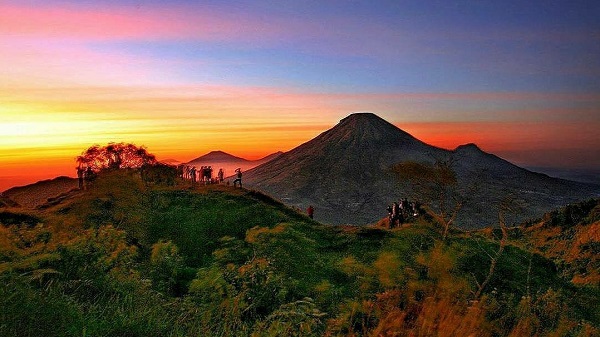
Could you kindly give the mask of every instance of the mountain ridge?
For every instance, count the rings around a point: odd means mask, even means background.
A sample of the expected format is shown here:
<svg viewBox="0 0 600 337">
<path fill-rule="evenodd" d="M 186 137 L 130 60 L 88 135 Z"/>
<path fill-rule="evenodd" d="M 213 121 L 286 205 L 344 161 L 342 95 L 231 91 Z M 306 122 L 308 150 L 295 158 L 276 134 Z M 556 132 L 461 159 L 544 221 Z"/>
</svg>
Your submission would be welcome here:
<svg viewBox="0 0 600 337">
<path fill-rule="evenodd" d="M 316 209 L 315 218 L 321 221 L 337 224 L 345 223 L 360 224 L 372 223 L 386 215 L 386 207 L 391 202 L 410 195 L 412 191 L 400 187 L 390 167 L 395 164 L 408 161 L 432 164 L 439 160 L 451 161 L 461 187 L 466 188 L 469 183 L 476 181 L 483 186 L 482 190 L 471 196 L 473 200 L 465 206 L 458 220 L 465 228 L 478 228 L 490 225 L 496 219 L 490 207 L 512 193 L 524 200 L 527 210 L 522 216 L 516 216 L 515 220 L 539 215 L 550 209 L 564 204 L 600 194 L 600 188 L 580 183 L 564 181 L 526 170 L 490 153 L 485 152 L 473 143 L 463 144 L 452 151 L 429 145 L 372 113 L 354 113 L 342 119 L 337 125 L 271 161 L 253 168 L 245 174 L 245 184 L 280 199 L 284 202 L 303 209 L 312 204 Z"/>
</svg>

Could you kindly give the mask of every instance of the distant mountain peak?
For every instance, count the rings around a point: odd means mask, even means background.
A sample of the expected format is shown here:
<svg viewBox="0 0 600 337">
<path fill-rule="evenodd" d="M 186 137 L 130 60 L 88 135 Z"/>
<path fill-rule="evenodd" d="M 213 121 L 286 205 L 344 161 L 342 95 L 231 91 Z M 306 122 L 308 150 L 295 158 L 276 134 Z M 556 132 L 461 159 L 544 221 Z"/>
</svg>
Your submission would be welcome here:
<svg viewBox="0 0 600 337">
<path fill-rule="evenodd" d="M 217 162 L 226 161 L 230 161 L 234 160 L 239 161 L 247 161 L 249 160 L 232 155 L 220 150 L 215 150 L 217 151 L 212 151 L 204 155 L 194 159 L 189 162 L 189 163 L 194 162 L 208 162 L 213 161 Z"/>
<path fill-rule="evenodd" d="M 453 151 L 457 152 L 461 151 L 480 152 L 484 152 L 479 146 L 474 143 L 468 143 L 466 144 L 460 145 Z"/>
</svg>

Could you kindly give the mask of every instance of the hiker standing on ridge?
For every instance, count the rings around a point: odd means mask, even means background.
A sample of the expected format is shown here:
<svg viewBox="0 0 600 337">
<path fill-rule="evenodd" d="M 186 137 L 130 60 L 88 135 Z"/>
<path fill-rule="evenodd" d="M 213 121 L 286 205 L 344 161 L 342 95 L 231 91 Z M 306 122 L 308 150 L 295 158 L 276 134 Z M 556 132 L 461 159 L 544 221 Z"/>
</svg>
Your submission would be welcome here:
<svg viewBox="0 0 600 337">
<path fill-rule="evenodd" d="M 204 171 L 204 179 L 206 184 L 211 184 L 212 182 L 212 173 L 213 171 L 212 166 L 207 166 Z"/>
<path fill-rule="evenodd" d="M 77 168 L 78 186 L 80 190 L 82 190 L 84 186 L 84 169 L 80 166 L 78 167 Z"/>
<path fill-rule="evenodd" d="M 218 172 L 218 181 L 219 183 L 223 183 L 224 177 L 224 172 L 222 168 L 220 168 Z"/>
<path fill-rule="evenodd" d="M 233 182 L 235 188 L 236 187 L 238 182 L 239 182 L 240 188 L 242 188 L 242 173 L 241 168 L 238 168 L 235 170 L 236 174 L 236 178 Z"/>
<path fill-rule="evenodd" d="M 310 218 L 313 219 L 314 215 L 314 207 L 312 205 L 309 205 L 308 209 L 307 207 L 307 213 Z"/>
<path fill-rule="evenodd" d="M 196 168 L 194 167 L 193 166 L 190 170 L 190 172 L 192 184 L 193 186 L 196 182 Z"/>
<path fill-rule="evenodd" d="M 94 172 L 90 166 L 88 166 L 84 172 L 83 176 L 84 182 L 84 188 L 88 190 L 93 180 L 95 180 L 96 176 L 95 172 Z"/>
<path fill-rule="evenodd" d="M 402 219 L 401 210 L 399 204 L 396 202 L 394 202 L 392 208 L 392 215 L 390 225 L 390 229 L 395 227 L 395 223 L 397 219 L 398 221 L 398 225 L 399 227 L 402 223 Z"/>
</svg>

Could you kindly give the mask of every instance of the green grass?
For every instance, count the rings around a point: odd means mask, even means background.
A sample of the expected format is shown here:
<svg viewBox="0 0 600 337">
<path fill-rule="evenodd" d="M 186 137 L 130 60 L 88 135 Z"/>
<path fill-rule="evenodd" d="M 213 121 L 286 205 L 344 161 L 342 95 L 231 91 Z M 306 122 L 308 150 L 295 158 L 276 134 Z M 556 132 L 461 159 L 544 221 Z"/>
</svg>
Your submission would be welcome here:
<svg viewBox="0 0 600 337">
<path fill-rule="evenodd" d="M 472 297 L 477 283 L 484 279 L 489 269 L 490 257 L 498 248 L 498 242 L 458 233 L 443 242 L 434 226 L 424 221 L 391 231 L 374 227 L 324 226 L 259 192 L 216 186 L 191 188 L 183 182 L 174 187 L 144 186 L 135 171 L 120 171 L 101 176 L 85 194 L 31 216 L 44 227 L 21 226 L 11 221 L 0 226 L 0 278 L 0 335 L 31 336 L 172 336 L 203 335 L 220 336 L 303 335 L 366 335 L 394 331 L 400 335 L 441 333 L 460 326 L 454 333 L 473 333 L 483 336 L 503 336 L 513 332 L 528 335 L 576 335 L 586 329 L 598 331 L 598 287 L 578 287 L 561 278 L 552 262 L 540 256 L 510 245 L 506 247 L 490 283 L 479 300 Z M 532 299 L 526 307 L 522 303 L 527 294 Z M 3 219 L 13 219 L 16 215 L 5 214 Z M 464 324 L 465 319 L 474 322 L 472 326 Z"/>
</svg>

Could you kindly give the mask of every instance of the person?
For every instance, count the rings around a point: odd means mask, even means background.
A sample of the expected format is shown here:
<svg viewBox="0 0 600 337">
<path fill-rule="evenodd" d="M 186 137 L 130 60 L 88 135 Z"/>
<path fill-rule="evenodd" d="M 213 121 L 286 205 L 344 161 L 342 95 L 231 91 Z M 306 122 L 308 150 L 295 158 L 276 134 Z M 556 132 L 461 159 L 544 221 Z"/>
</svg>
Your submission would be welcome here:
<svg viewBox="0 0 600 337">
<path fill-rule="evenodd" d="M 241 189 L 242 187 L 242 173 L 241 168 L 238 168 L 235 170 L 236 174 L 236 178 L 233 182 L 235 188 L 236 187 L 238 182 Z"/>
<path fill-rule="evenodd" d="M 196 168 L 194 167 L 193 166 L 190 170 L 190 172 L 192 184 L 195 184 L 196 180 Z"/>
<path fill-rule="evenodd" d="M 198 181 L 202 182 L 204 179 L 205 166 L 201 166 L 199 170 L 198 171 Z"/>
<path fill-rule="evenodd" d="M 84 171 L 83 167 L 80 166 L 78 167 L 77 168 L 78 186 L 81 191 L 83 189 L 84 179 Z"/>
<path fill-rule="evenodd" d="M 223 183 L 224 177 L 224 172 L 222 168 L 220 168 L 218 174 L 218 181 L 219 183 Z"/>
<path fill-rule="evenodd" d="M 417 211 L 416 202 L 411 202 L 410 204 L 412 216 L 415 217 L 419 216 L 418 215 Z"/>
<path fill-rule="evenodd" d="M 402 222 L 401 217 L 401 212 L 399 204 L 396 202 L 394 202 L 392 208 L 392 215 L 390 225 L 390 229 L 395 227 L 395 223 L 397 219 L 398 220 L 398 224 L 399 226 Z"/>
<path fill-rule="evenodd" d="M 314 207 L 312 205 L 309 205 L 308 209 L 307 207 L 307 213 L 310 218 L 313 219 L 314 215 Z"/>
<path fill-rule="evenodd" d="M 92 168 L 88 166 L 83 175 L 85 185 L 85 189 L 88 189 L 92 182 L 96 177 L 95 173 L 92 169 Z"/>
<path fill-rule="evenodd" d="M 408 215 L 409 209 L 409 203 L 407 198 L 404 198 L 401 202 L 401 206 L 403 216 L 404 215 Z"/>
<path fill-rule="evenodd" d="M 204 172 L 204 176 L 205 184 L 209 184 L 212 183 L 212 171 L 213 171 L 211 166 L 206 166 Z"/>
</svg>

